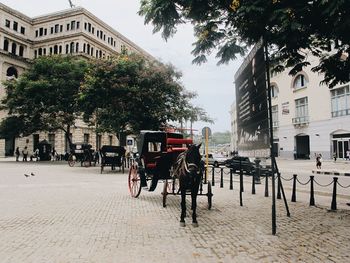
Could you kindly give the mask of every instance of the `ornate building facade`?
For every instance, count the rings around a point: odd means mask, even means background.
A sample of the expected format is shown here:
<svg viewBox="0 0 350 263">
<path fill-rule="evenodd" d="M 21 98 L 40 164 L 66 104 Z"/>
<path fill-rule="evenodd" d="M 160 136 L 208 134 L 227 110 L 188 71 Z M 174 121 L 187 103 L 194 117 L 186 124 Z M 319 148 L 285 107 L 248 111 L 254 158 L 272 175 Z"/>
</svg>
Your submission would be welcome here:
<svg viewBox="0 0 350 263">
<path fill-rule="evenodd" d="M 78 55 L 90 59 L 106 59 L 121 52 L 132 52 L 140 54 L 152 60 L 152 56 L 98 18 L 82 7 L 78 7 L 32 18 L 25 15 L 7 6 L 0 3 L 0 78 L 1 82 L 5 80 L 18 77 L 29 67 L 32 60 L 40 56 L 47 56 L 55 54 L 70 55 Z M 67 149 L 67 144 L 63 133 L 58 131 L 54 133 L 41 132 L 27 137 L 19 138 L 0 138 L 0 156 L 8 155 L 12 155 L 15 147 L 21 147 L 28 146 L 29 150 L 34 150 L 38 142 L 44 139 L 48 140 L 55 148 L 58 153 L 64 153 Z M 81 121 L 77 120 L 76 126 L 72 131 L 72 136 L 73 142 L 86 142 L 92 144 L 94 148 L 98 148 L 102 145 L 107 144 L 118 144 L 118 140 L 116 136 L 111 134 L 96 134 L 93 128 L 89 127 Z M 0 83 L 0 98 L 4 97 L 6 92 L 3 85 Z M 0 114 L 0 121 L 6 116 L 7 112 L 3 111 Z"/>
</svg>

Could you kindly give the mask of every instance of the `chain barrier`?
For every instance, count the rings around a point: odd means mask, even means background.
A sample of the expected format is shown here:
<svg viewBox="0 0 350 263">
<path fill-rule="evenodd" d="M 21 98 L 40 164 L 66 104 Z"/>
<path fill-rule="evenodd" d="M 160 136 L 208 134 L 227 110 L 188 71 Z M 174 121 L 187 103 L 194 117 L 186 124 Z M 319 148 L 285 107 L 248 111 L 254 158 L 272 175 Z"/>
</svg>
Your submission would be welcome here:
<svg viewBox="0 0 350 263">
<path fill-rule="evenodd" d="M 286 181 L 290 181 L 294 179 L 293 178 L 292 176 L 290 179 L 286 179 L 280 175 L 280 178 Z"/>
<path fill-rule="evenodd" d="M 310 179 L 305 183 L 300 182 L 298 178 L 296 179 L 299 184 L 304 185 L 306 185 L 312 180 Z"/>
<path fill-rule="evenodd" d="M 333 185 L 333 181 L 332 181 L 328 184 L 327 185 L 323 185 L 319 183 L 315 180 L 313 181 L 318 185 L 322 187 L 327 187 L 331 185 L 332 183 Z"/>
<path fill-rule="evenodd" d="M 344 186 L 338 182 L 337 183 L 338 185 L 343 188 L 349 188 L 350 186 L 350 185 L 346 186 Z"/>
</svg>

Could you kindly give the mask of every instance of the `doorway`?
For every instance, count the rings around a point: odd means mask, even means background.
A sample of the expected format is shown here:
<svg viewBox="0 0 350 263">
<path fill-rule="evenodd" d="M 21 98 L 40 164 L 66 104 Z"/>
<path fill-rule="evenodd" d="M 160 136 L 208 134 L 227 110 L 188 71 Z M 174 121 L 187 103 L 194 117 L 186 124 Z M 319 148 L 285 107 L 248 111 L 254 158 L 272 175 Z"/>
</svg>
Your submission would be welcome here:
<svg viewBox="0 0 350 263">
<path fill-rule="evenodd" d="M 296 136 L 295 136 L 296 154 L 296 158 L 299 159 L 310 159 L 310 143 L 309 136 L 307 135 L 298 135 Z"/>
</svg>

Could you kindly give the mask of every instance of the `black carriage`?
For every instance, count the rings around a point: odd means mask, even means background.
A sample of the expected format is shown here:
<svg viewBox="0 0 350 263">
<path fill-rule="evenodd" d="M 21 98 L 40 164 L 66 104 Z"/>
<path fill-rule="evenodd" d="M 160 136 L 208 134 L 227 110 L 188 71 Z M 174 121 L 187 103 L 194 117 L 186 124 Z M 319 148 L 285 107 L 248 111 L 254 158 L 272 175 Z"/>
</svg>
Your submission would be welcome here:
<svg viewBox="0 0 350 263">
<path fill-rule="evenodd" d="M 141 133 L 137 143 L 139 156 L 130 168 L 128 182 L 129 189 L 131 196 L 137 198 L 140 194 L 142 188 L 150 191 L 154 191 L 159 181 L 160 180 L 164 181 L 163 190 L 163 206 L 166 207 L 166 198 L 168 194 L 180 194 L 179 183 L 173 173 L 173 167 L 179 154 L 187 150 L 189 146 L 193 144 L 193 140 L 184 138 L 182 134 L 178 133 L 158 131 L 141 131 Z M 208 207 L 210 210 L 212 203 L 212 194 L 211 183 L 206 180 L 202 174 L 201 182 L 198 195 L 206 195 L 208 198 Z M 207 182 L 207 188 L 208 190 L 206 194 L 203 193 L 203 184 Z"/>
<path fill-rule="evenodd" d="M 76 162 L 80 162 L 81 166 L 83 166 L 87 167 L 92 165 L 92 163 L 95 167 L 96 163 L 96 159 L 95 156 L 93 148 L 92 150 L 92 145 L 85 143 L 75 143 L 70 145 L 70 153 L 68 157 L 68 162 L 69 166 L 73 167 L 74 166 Z"/>
<path fill-rule="evenodd" d="M 122 146 L 117 146 L 103 145 L 100 151 L 101 157 L 101 175 L 103 171 L 105 166 L 110 166 L 113 171 L 117 167 L 119 167 L 122 171 L 124 174 L 124 165 L 125 155 L 126 149 Z"/>
</svg>

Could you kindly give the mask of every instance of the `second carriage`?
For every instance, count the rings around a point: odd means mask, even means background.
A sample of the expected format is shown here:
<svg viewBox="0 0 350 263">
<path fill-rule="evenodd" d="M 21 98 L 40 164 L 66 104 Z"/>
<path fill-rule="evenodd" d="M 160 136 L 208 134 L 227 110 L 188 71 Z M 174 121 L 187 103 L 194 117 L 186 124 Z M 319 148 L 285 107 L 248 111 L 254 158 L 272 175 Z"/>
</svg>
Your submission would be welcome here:
<svg viewBox="0 0 350 263">
<path fill-rule="evenodd" d="M 110 166 L 113 171 L 117 167 L 119 167 L 120 171 L 121 169 L 123 174 L 124 173 L 125 153 L 126 151 L 124 147 L 120 146 L 103 145 L 100 151 L 101 157 L 101 175 L 105 166 Z"/>
<path fill-rule="evenodd" d="M 92 148 L 92 144 L 82 143 L 75 143 L 70 145 L 70 153 L 68 157 L 68 162 L 69 166 L 73 167 L 74 166 L 76 162 L 80 162 L 81 166 L 83 166 L 87 167 L 93 165 L 95 166 L 96 164 L 95 152 Z"/>
<path fill-rule="evenodd" d="M 184 138 L 182 134 L 173 132 L 153 131 L 141 131 L 140 137 L 138 141 L 138 150 L 139 156 L 129 170 L 128 185 L 131 196 L 137 198 L 140 194 L 142 188 L 151 191 L 155 190 L 159 181 L 164 181 L 163 190 L 163 205 L 165 208 L 167 195 L 171 194 L 175 195 L 180 193 L 179 190 L 178 180 L 173 173 L 173 167 L 179 154 L 187 150 L 189 146 L 193 144 L 193 140 Z M 211 209 L 212 203 L 212 192 L 211 183 L 207 181 L 206 176 L 202 176 L 198 195 L 207 196 L 208 202 L 208 209 Z M 206 183 L 207 187 L 207 191 L 204 194 L 203 187 Z"/>
</svg>

